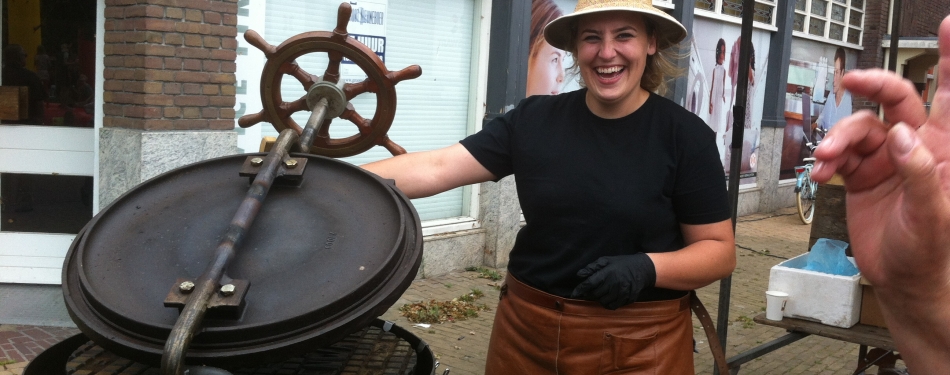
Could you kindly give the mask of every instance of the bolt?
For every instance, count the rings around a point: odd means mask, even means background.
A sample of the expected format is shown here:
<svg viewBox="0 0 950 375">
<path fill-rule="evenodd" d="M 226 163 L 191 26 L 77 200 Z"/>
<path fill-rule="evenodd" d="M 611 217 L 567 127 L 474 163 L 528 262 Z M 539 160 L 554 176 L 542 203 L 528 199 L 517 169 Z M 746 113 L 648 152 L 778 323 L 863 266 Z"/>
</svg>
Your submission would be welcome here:
<svg viewBox="0 0 950 375">
<path fill-rule="evenodd" d="M 263 159 L 258 157 L 256 157 L 251 159 L 251 165 L 254 166 L 261 166 L 263 162 Z"/>
<path fill-rule="evenodd" d="M 195 286 L 194 282 L 189 281 L 185 281 L 179 284 L 179 290 L 183 293 L 188 293 L 192 292 Z"/>
<path fill-rule="evenodd" d="M 284 162 L 284 163 L 287 168 L 292 169 L 296 167 L 297 165 L 297 161 L 293 159 L 289 159 Z"/>
<path fill-rule="evenodd" d="M 234 294 L 235 290 L 235 286 L 232 284 L 225 284 L 220 288 L 220 292 L 225 296 L 230 296 Z"/>
</svg>

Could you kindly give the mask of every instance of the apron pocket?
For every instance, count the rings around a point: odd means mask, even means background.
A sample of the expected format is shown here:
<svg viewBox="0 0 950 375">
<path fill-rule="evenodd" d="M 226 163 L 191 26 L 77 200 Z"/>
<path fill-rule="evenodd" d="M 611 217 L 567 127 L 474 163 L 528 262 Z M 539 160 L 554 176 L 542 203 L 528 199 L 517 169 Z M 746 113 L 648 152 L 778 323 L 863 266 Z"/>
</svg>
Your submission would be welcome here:
<svg viewBox="0 0 950 375">
<path fill-rule="evenodd" d="M 656 351 L 657 327 L 653 326 L 645 330 L 645 335 L 638 337 L 622 336 L 608 332 L 604 332 L 603 347 L 601 357 L 601 374 L 655 374 L 657 362 Z"/>
</svg>

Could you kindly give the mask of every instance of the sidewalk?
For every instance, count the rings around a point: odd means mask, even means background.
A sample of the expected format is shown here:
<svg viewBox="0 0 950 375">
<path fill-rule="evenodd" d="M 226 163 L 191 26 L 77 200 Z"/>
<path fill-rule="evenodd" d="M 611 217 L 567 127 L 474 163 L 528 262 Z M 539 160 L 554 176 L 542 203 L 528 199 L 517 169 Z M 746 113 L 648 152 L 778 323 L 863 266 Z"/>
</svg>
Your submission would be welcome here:
<svg viewBox="0 0 950 375">
<path fill-rule="evenodd" d="M 804 253 L 807 249 L 810 226 L 802 225 L 792 207 L 770 214 L 760 214 L 741 217 L 737 226 L 737 267 L 733 277 L 728 329 L 727 358 L 783 335 L 784 330 L 755 324 L 751 319 L 765 309 L 764 291 L 768 288 L 769 268 L 785 259 Z M 430 300 L 447 301 L 478 288 L 485 294 L 478 302 L 494 306 L 499 298 L 493 281 L 482 278 L 475 272 L 460 271 L 446 275 L 414 281 L 396 304 L 381 317 L 409 330 L 429 344 L 441 363 L 436 374 L 442 374 L 445 368 L 451 368 L 451 375 L 481 375 L 484 370 L 485 357 L 494 314 L 494 310 L 479 312 L 479 317 L 453 323 L 437 324 L 427 328 L 416 327 L 398 314 L 398 308 L 405 304 Z M 844 374 L 853 371 L 857 357 L 858 345 L 815 336 L 810 336 L 742 366 L 739 374 Z M 4 358 L 18 362 L 0 367 L 0 375 L 19 375 L 25 362 L 32 359 L 43 348 L 58 340 L 45 336 L 66 337 L 76 330 L 58 328 L 0 325 L 0 364 L 4 363 Z M 711 374 L 714 367 L 705 334 L 694 317 L 694 334 L 700 353 L 696 354 L 695 368 L 697 374 Z M 697 291 L 715 321 L 717 316 L 719 282 Z M 876 368 L 867 373 L 873 375 Z"/>
</svg>

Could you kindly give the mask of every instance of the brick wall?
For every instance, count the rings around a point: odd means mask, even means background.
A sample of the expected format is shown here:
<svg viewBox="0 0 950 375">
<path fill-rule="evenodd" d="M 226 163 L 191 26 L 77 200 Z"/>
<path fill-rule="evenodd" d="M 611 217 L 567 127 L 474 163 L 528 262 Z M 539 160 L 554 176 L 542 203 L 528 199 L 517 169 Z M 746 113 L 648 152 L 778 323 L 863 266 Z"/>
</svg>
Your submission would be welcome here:
<svg viewBox="0 0 950 375">
<path fill-rule="evenodd" d="M 902 0 L 902 16 L 900 33 L 901 37 L 927 37 L 936 36 L 940 23 L 950 12 L 950 1 L 944 0 Z M 864 50 L 860 52 L 857 69 L 880 68 L 884 65 L 885 54 L 881 45 L 888 32 L 889 10 L 889 1 L 866 1 L 863 44 Z M 855 96 L 853 100 L 853 110 L 866 109 L 877 111 L 877 106 L 863 97 Z"/>
<path fill-rule="evenodd" d="M 940 22 L 948 15 L 950 15 L 950 1 L 944 0 L 903 0 L 903 10 L 900 34 L 902 36 L 925 37 L 933 37 L 937 36 Z"/>
<path fill-rule="evenodd" d="M 860 51 L 857 66 L 858 69 L 864 69 L 879 68 L 883 66 L 884 56 L 884 51 L 881 47 L 881 44 L 887 31 L 889 8 L 889 1 L 866 1 L 865 6 L 864 33 L 862 42 L 864 49 Z M 855 111 L 862 109 L 868 109 L 877 112 L 877 105 L 869 101 L 866 97 L 854 95 L 852 99 L 852 106 Z"/>
<path fill-rule="evenodd" d="M 234 128 L 235 79 L 237 0 L 106 0 L 104 48 L 104 126 L 148 130 L 168 130 L 229 129 Z"/>
</svg>

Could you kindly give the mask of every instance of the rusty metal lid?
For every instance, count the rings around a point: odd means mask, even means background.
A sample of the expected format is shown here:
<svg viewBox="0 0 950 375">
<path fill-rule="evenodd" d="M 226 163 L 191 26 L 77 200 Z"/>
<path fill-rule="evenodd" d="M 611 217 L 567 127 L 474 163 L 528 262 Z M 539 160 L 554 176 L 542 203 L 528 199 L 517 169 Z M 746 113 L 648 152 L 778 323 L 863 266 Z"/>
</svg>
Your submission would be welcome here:
<svg viewBox="0 0 950 375">
<path fill-rule="evenodd" d="M 313 155 L 296 154 L 309 160 L 300 187 L 273 186 L 244 244 L 238 249 L 226 273 L 229 278 L 246 281 L 250 285 L 238 316 L 207 318 L 188 351 L 188 362 L 207 364 L 270 361 L 332 343 L 366 325 L 389 308 L 408 287 L 421 262 L 422 238 L 419 217 L 407 198 L 389 182 L 345 162 Z M 73 243 L 66 258 L 63 276 L 66 305 L 74 321 L 87 336 L 110 350 L 145 363 L 158 363 L 166 340 L 180 313 L 162 305 L 177 279 L 195 279 L 204 270 L 248 188 L 248 179 L 237 174 L 248 155 L 236 155 L 188 165 L 144 182 L 95 216 Z"/>
</svg>

